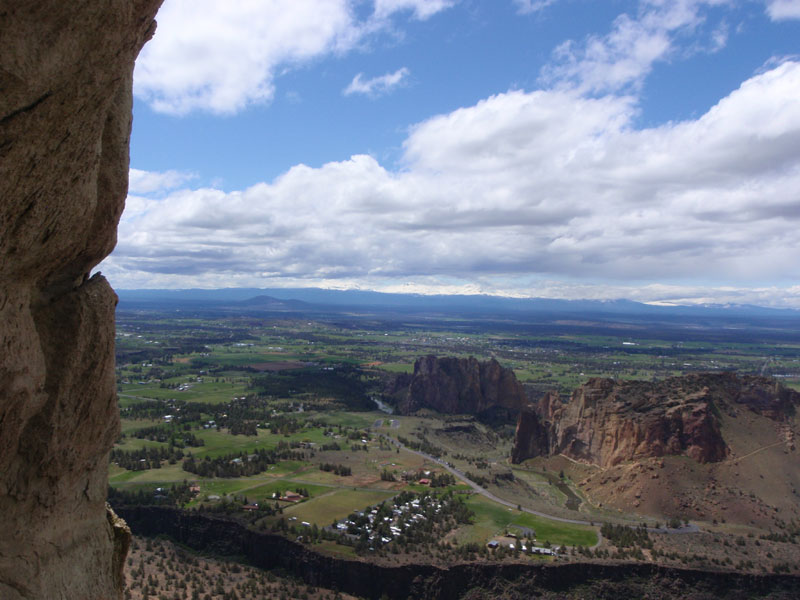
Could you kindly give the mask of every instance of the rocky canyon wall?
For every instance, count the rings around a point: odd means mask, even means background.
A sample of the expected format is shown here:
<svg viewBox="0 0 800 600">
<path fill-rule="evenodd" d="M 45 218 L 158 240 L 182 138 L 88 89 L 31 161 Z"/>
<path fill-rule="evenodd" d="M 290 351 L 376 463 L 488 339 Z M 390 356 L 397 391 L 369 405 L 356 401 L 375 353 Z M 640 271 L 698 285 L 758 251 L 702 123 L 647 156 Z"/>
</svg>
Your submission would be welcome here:
<svg viewBox="0 0 800 600">
<path fill-rule="evenodd" d="M 512 455 L 512 462 L 519 463 L 527 458 L 562 454 L 572 459 L 607 467 L 634 460 L 671 455 L 686 455 L 701 463 L 719 462 L 728 456 L 728 447 L 721 431 L 721 415 L 738 407 L 779 422 L 793 415 L 800 402 L 800 394 L 767 378 L 726 373 L 698 373 L 656 382 L 638 381 L 618 381 L 596 378 L 577 388 L 568 403 L 562 403 L 557 394 L 547 394 L 539 403 L 520 413 Z"/>
<path fill-rule="evenodd" d="M 127 191 L 132 74 L 135 57 L 155 28 L 154 16 L 162 0 L 86 0 L 78 2 L 0 0 L 0 325 L 0 595 L 4 600 L 116 598 L 120 593 L 120 575 L 127 537 L 124 529 L 106 510 L 107 454 L 118 432 L 113 355 L 115 294 L 102 276 L 88 277 L 91 270 L 112 250 Z"/>
</svg>

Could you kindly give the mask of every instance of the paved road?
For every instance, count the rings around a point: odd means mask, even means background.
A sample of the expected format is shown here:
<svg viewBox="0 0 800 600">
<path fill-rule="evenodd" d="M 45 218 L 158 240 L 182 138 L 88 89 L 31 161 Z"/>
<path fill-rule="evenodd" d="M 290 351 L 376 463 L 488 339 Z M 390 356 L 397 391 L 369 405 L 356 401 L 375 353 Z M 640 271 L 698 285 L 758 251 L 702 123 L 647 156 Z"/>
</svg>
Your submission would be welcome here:
<svg viewBox="0 0 800 600">
<path fill-rule="evenodd" d="M 474 491 L 495 502 L 517 510 L 518 505 L 498 497 L 468 478 L 463 472 L 451 466 L 447 462 L 422 452 L 411 449 L 392 438 L 387 438 L 399 447 L 409 452 L 413 453 L 438 464 L 468 484 Z M 571 524 L 591 526 L 597 526 L 594 522 L 582 520 L 566 518 L 548 514 L 540 511 L 520 506 L 518 510 L 552 520 Z M 693 523 L 683 527 L 674 529 L 668 528 L 647 528 L 648 532 L 655 533 L 680 534 L 696 533 L 700 531 L 699 527 Z M 594 548 L 600 545 L 602 537 L 598 530 L 598 541 Z"/>
<path fill-rule="evenodd" d="M 399 447 L 409 452 L 413 453 L 438 464 L 468 484 L 474 491 L 495 502 L 513 509 L 518 509 L 518 505 L 498 497 L 489 491 L 468 478 L 462 471 L 451 466 L 446 462 L 425 453 L 407 447 L 398 441 L 392 438 L 388 438 Z M 519 510 L 538 516 L 552 520 L 571 524 L 591 526 L 596 526 L 593 522 L 587 521 L 565 518 L 552 515 L 524 507 L 519 506 Z M 600 545 L 602 538 L 598 530 L 598 541 L 593 548 Z"/>
</svg>

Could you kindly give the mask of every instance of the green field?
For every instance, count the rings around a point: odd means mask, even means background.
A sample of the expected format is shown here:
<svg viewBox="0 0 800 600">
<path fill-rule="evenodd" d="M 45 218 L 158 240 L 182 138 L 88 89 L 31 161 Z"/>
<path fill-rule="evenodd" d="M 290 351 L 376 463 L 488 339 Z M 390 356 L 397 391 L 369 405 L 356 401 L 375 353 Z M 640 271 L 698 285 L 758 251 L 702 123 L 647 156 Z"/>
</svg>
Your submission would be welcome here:
<svg viewBox="0 0 800 600">
<path fill-rule="evenodd" d="M 364 411 L 370 397 L 385 399 L 396 374 L 412 372 L 416 358 L 426 355 L 492 358 L 513 369 L 532 398 L 554 389 L 564 397 L 591 377 L 650 380 L 704 370 L 774 375 L 779 382 L 800 390 L 800 342 L 774 339 L 765 328 L 756 337 L 744 332 L 664 326 L 617 326 L 573 321 L 539 327 L 539 322 L 477 320 L 454 317 L 374 319 L 345 316 L 331 318 L 230 316 L 178 318 L 144 311 L 118 314 L 117 379 L 124 436 L 115 448 L 133 453 L 143 448 L 169 450 L 169 444 L 131 437 L 137 429 L 159 426 L 179 445 L 198 437 L 205 445 L 181 448 L 198 460 L 274 449 L 282 442 L 294 445 L 292 459 L 278 462 L 257 475 L 237 478 L 203 478 L 182 470 L 182 460 L 149 470 L 129 471 L 110 464 L 109 483 L 120 490 L 153 490 L 187 481 L 199 484 L 200 491 L 188 506 L 223 500 L 274 503 L 273 493 L 304 488 L 311 497 L 297 505 L 281 503 L 283 514 L 263 517 L 269 526 L 284 515 L 323 526 L 407 490 L 422 493 L 431 489 L 416 482 L 421 471 L 439 475 L 445 471 L 437 462 L 405 450 L 398 452 L 391 440 L 404 439 L 484 481 L 491 491 L 514 505 L 566 515 L 564 489 L 553 473 L 508 465 L 514 423 L 488 424 L 468 416 L 449 416 L 423 411 L 413 416 L 390 416 L 380 411 Z M 475 513 L 474 524 L 456 529 L 450 541 L 483 543 L 508 531 L 536 530 L 538 544 L 594 546 L 598 540 L 597 528 L 569 524 L 510 509 L 484 497 L 465 493 L 466 503 Z M 352 557 L 354 549 L 325 542 L 326 551 Z M 233 417 L 251 428 L 237 430 L 257 435 L 231 435 Z M 469 492 L 471 488 L 459 482 L 437 491 Z M 367 452 L 360 448 L 366 431 L 371 437 Z M 203 428 L 213 418 L 223 429 Z M 122 456 L 120 464 L 137 467 L 128 456 Z M 165 414 L 173 414 L 174 425 L 163 423 Z M 337 475 L 333 467 L 349 470 L 350 475 Z M 222 463 L 221 475 L 236 472 Z M 515 476 L 498 484 L 499 474 Z M 272 433 L 269 423 L 282 431 L 294 433 Z M 343 410 L 344 405 L 359 409 L 357 413 Z"/>
<path fill-rule="evenodd" d="M 387 372 L 394 373 L 413 373 L 413 361 L 408 363 L 385 363 L 377 366 L 376 368 Z"/>
<path fill-rule="evenodd" d="M 121 434 L 127 434 L 138 429 L 155 426 L 163 423 L 163 419 L 126 419 L 121 422 Z"/>
<path fill-rule="evenodd" d="M 166 447 L 165 443 L 132 437 L 128 437 L 116 444 L 114 448 L 125 450 L 138 450 L 142 448 L 151 448 Z M 125 425 L 125 421 L 123 421 L 123 428 Z"/>
<path fill-rule="evenodd" d="M 307 430 L 287 435 L 274 434 L 262 429 L 258 430 L 258 436 L 231 435 L 224 431 L 218 431 L 214 428 L 198 431 L 196 436 L 206 441 L 204 446 L 189 449 L 195 457 L 200 458 L 208 456 L 213 458 L 222 455 L 234 452 L 251 452 L 258 448 L 272 450 L 282 441 L 288 442 L 295 441 L 307 441 L 322 444 L 330 441 L 320 429 Z"/>
<path fill-rule="evenodd" d="M 310 500 L 285 509 L 284 514 L 288 516 L 295 516 L 301 521 L 306 521 L 321 526 L 330 525 L 332 521 L 342 519 L 354 511 L 364 509 L 369 506 L 377 504 L 394 496 L 395 492 L 374 491 L 366 490 L 333 489 Z"/>
<path fill-rule="evenodd" d="M 168 484 L 181 482 L 186 479 L 194 479 L 191 473 L 184 471 L 180 463 L 173 465 L 165 464 L 159 469 L 151 469 L 139 471 L 125 471 L 112 465 L 115 475 L 110 475 L 109 482 L 113 485 L 124 484 L 126 485 L 148 483 Z"/>
<path fill-rule="evenodd" d="M 333 426 L 342 426 L 366 429 L 369 428 L 380 415 L 376 413 L 340 412 L 335 412 L 331 413 L 310 413 L 321 421 Z"/>
<path fill-rule="evenodd" d="M 120 406 L 128 406 L 142 399 L 152 399 L 167 400 L 172 399 L 188 401 L 200 401 L 212 404 L 228 402 L 233 398 L 245 395 L 247 391 L 245 383 L 236 383 L 205 381 L 201 383 L 195 381 L 190 388 L 182 391 L 175 389 L 161 387 L 159 383 L 131 384 L 120 384 Z"/>
<path fill-rule="evenodd" d="M 251 486 L 241 489 L 238 493 L 246 494 L 248 501 L 253 502 L 260 502 L 273 501 L 273 494 L 285 492 L 288 490 L 294 491 L 299 488 L 309 491 L 309 498 L 314 498 L 332 489 L 327 486 L 317 485 L 306 483 L 300 483 L 284 480 L 278 480 L 263 484 Z M 284 504 L 284 506 L 294 506 L 290 504 Z"/>
<path fill-rule="evenodd" d="M 515 526 L 533 529 L 536 533 L 537 544 L 547 541 L 554 545 L 576 546 L 574 545 L 593 546 L 598 540 L 596 528 L 566 523 L 547 519 L 500 505 L 478 495 L 473 495 L 467 500 L 467 504 L 475 513 L 474 524 L 458 537 L 459 542 L 472 542 L 485 543 L 492 537 L 501 535 L 507 531 L 515 531 Z"/>
</svg>

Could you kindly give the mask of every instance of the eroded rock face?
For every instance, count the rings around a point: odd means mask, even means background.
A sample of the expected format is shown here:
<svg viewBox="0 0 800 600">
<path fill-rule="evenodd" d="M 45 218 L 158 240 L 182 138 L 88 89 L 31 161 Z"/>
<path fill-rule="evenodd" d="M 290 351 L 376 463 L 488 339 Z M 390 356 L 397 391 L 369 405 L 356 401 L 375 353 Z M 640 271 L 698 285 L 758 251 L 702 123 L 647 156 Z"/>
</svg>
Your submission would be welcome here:
<svg viewBox="0 0 800 600">
<path fill-rule="evenodd" d="M 439 358 L 431 355 L 417 359 L 412 376 L 398 379 L 397 390 L 400 394 L 399 411 L 404 414 L 413 413 L 422 408 L 429 408 L 445 414 L 480 414 L 497 407 L 518 411 L 526 404 L 525 392 L 512 370 L 504 368 L 495 360 L 480 362 L 473 357 L 467 359 L 450 357 Z"/>
<path fill-rule="evenodd" d="M 131 83 L 134 58 L 154 30 L 154 16 L 161 0 L 99 0 L 77 3 L 55 0 L 32 2 L 0 1 L 0 30 L 3 50 L 0 54 L 0 365 L 0 598 L 12 600 L 23 598 L 113 598 L 119 595 L 119 568 L 124 557 L 124 528 L 106 514 L 107 454 L 118 432 L 113 356 L 115 295 L 103 276 L 88 277 L 89 272 L 112 250 L 127 190 L 129 136 L 131 123 Z"/>
<path fill-rule="evenodd" d="M 721 433 L 720 413 L 738 405 L 773 419 L 781 420 L 793 413 L 800 400 L 799 394 L 766 378 L 723 373 L 719 374 L 696 374 L 668 379 L 660 382 L 616 381 L 609 379 L 593 379 L 576 390 L 568 403 L 562 403 L 556 395 L 550 394 L 520 415 L 511 462 L 520 462 L 530 457 L 563 454 L 570 458 L 606 467 L 633 460 L 670 455 L 686 455 L 701 463 L 718 462 L 728 456 L 728 447 Z"/>
<path fill-rule="evenodd" d="M 531 405 L 522 410 L 518 417 L 515 435 L 515 442 L 512 448 L 511 462 L 517 464 L 529 458 L 550 455 L 550 434 L 547 424 L 535 407 Z M 548 392 L 538 405 L 542 407 L 549 407 L 553 401 L 560 403 L 557 392 Z M 547 409 L 545 409 L 543 414 L 547 414 Z"/>
</svg>

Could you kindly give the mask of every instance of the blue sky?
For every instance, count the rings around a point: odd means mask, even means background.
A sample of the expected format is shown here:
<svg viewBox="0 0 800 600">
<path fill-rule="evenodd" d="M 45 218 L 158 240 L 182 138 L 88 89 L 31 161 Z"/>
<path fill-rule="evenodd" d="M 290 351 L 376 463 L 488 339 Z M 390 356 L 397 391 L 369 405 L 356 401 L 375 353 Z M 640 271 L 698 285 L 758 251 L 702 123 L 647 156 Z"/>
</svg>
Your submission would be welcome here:
<svg viewBox="0 0 800 600">
<path fill-rule="evenodd" d="M 311 286 L 433 293 L 476 293 L 565 298 L 628 298 L 650 302 L 741 302 L 800 308 L 800 0 L 630 0 L 281 0 L 220 3 L 209 0 L 165 0 L 157 33 L 137 61 L 129 197 L 116 252 L 99 267 L 117 288 L 258 287 Z"/>
</svg>

